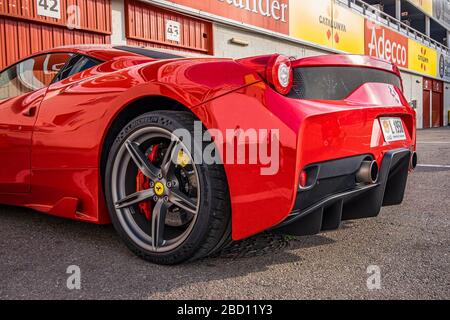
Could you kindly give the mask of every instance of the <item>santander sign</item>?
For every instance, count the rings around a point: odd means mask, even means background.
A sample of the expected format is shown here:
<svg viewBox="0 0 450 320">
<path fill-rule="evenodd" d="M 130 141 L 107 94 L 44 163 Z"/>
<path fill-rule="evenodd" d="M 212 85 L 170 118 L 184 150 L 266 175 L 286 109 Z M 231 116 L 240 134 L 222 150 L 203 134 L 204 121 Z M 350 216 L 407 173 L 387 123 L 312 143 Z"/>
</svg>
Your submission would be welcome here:
<svg viewBox="0 0 450 320">
<path fill-rule="evenodd" d="M 389 61 L 397 65 L 397 66 L 407 68 L 408 66 L 408 39 L 405 37 L 389 29 L 368 20 L 365 21 L 365 54 L 370 56 Z"/>
<path fill-rule="evenodd" d="M 198 10 L 203 11 L 237 21 L 288 35 L 289 33 L 289 10 L 290 0 L 171 0 L 169 1 Z"/>
</svg>

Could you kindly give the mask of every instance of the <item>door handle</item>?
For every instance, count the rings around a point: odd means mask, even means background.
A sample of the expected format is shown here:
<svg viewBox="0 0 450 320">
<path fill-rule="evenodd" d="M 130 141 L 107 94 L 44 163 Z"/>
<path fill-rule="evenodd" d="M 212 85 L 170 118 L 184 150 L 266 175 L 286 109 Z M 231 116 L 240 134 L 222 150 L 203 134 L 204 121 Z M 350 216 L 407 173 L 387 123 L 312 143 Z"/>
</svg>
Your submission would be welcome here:
<svg viewBox="0 0 450 320">
<path fill-rule="evenodd" d="M 37 107 L 35 106 L 31 106 L 33 107 L 30 107 L 24 111 L 23 111 L 22 115 L 29 117 L 33 117 L 36 113 Z"/>
</svg>

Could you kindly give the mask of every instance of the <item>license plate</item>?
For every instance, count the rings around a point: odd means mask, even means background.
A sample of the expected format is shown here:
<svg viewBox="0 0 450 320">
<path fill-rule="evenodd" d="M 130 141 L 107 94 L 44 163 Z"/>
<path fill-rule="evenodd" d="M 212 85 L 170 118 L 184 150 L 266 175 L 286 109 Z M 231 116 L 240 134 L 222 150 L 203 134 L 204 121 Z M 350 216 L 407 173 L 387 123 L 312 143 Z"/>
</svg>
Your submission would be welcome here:
<svg viewBox="0 0 450 320">
<path fill-rule="evenodd" d="M 388 142 L 399 141 L 406 140 L 406 135 L 403 124 L 402 120 L 399 118 L 390 117 L 388 118 L 380 118 L 380 121 L 384 137 L 387 143 Z"/>
</svg>

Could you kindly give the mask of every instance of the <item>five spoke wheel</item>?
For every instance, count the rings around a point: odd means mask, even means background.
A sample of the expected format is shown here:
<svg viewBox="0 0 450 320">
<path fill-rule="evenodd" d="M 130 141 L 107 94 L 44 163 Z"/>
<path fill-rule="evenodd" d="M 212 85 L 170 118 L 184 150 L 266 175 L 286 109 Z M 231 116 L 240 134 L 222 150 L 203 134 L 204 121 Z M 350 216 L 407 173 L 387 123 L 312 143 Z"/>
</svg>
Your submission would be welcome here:
<svg viewBox="0 0 450 320">
<path fill-rule="evenodd" d="M 114 172 L 118 185 L 115 189 L 115 198 L 114 207 L 123 217 L 123 221 L 130 231 L 138 231 L 135 236 L 141 241 L 147 241 L 152 251 L 156 252 L 163 251 L 182 241 L 191 229 L 190 225 L 194 223 L 199 210 L 199 183 L 196 169 L 189 152 L 180 139 L 168 132 L 155 128 L 154 132 L 147 130 L 135 133 L 124 142 L 120 155 L 122 159 Z M 150 225 L 146 225 L 138 215 L 139 207 L 142 203 L 147 203 L 152 208 L 148 215 Z M 130 177 L 137 177 L 135 173 L 140 174 L 148 181 L 145 188 L 136 190 L 135 186 L 130 181 Z M 169 215 L 175 221 L 174 215 L 178 215 L 183 223 L 168 225 L 166 221 Z M 136 225 L 142 229 L 136 230 Z M 154 152 L 157 148 L 158 152 Z M 165 230 L 169 228 L 173 230 Z"/>
<path fill-rule="evenodd" d="M 143 259 L 159 264 L 170 265 L 203 258 L 218 251 L 231 240 L 231 206 L 228 187 L 224 167 L 218 164 L 194 163 L 192 155 L 196 152 L 203 152 L 207 145 L 196 138 L 195 121 L 199 121 L 191 112 L 163 110 L 150 112 L 140 115 L 124 125 L 118 122 L 111 129 L 116 135 L 108 137 L 107 141 L 113 141 L 106 161 L 104 181 L 105 198 L 113 225 L 121 238 L 130 250 Z M 183 130 L 179 139 L 175 133 Z"/>
</svg>

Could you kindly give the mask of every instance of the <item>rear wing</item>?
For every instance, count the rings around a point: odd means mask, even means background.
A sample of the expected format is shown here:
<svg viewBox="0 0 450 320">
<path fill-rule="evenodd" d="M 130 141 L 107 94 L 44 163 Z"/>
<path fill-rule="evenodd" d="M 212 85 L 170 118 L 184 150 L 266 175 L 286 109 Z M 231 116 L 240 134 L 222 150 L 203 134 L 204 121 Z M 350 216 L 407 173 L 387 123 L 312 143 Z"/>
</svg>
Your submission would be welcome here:
<svg viewBox="0 0 450 320">
<path fill-rule="evenodd" d="M 345 55 L 335 54 L 333 55 L 326 55 L 302 58 L 292 61 L 292 67 L 295 68 L 303 67 L 324 66 L 349 67 L 363 67 L 377 69 L 390 72 L 395 74 L 399 77 L 401 77 L 400 71 L 398 67 L 390 62 L 383 60 L 364 55 Z"/>
</svg>

